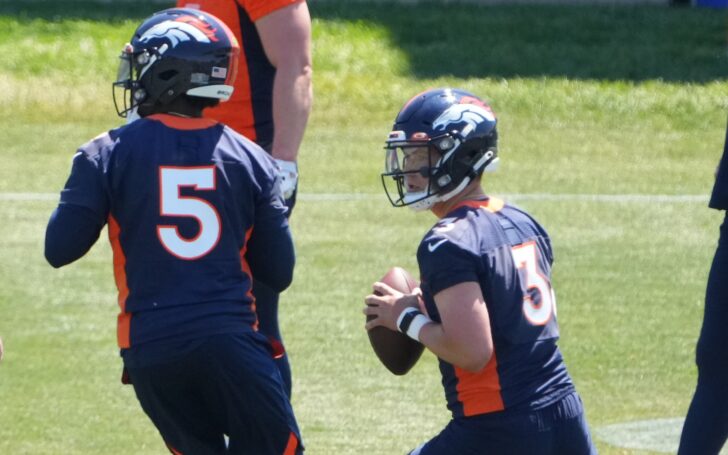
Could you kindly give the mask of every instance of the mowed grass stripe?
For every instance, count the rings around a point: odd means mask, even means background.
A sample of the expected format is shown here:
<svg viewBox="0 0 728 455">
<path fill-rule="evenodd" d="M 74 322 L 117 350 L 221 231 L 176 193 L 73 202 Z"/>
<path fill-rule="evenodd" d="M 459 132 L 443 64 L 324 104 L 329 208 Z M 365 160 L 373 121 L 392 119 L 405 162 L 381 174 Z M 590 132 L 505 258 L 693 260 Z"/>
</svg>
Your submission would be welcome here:
<svg viewBox="0 0 728 455">
<path fill-rule="evenodd" d="M 550 233 L 556 256 L 553 272 L 565 360 L 583 398 L 592 427 L 684 416 L 695 384 L 694 352 L 702 315 L 705 284 L 722 214 L 705 206 L 725 137 L 726 80 L 725 17 L 701 8 L 471 5 L 420 2 L 416 5 L 312 1 L 316 100 L 301 154 L 301 198 L 291 218 L 298 260 L 294 283 L 281 299 L 281 323 L 294 369 L 294 404 L 310 455 L 404 453 L 436 434 L 447 421 L 435 357 L 427 354 L 406 378 L 391 377 L 372 354 L 363 326 L 362 298 L 391 264 L 416 271 L 415 250 L 434 217 L 390 208 L 378 179 L 385 159 L 382 148 L 398 108 L 414 93 L 437 86 L 460 86 L 489 100 L 498 116 L 503 167 L 485 180 L 487 193 L 507 198 L 530 211 Z M 55 271 L 43 259 L 44 230 L 79 144 L 124 122 L 114 114 L 110 93 L 119 51 L 141 19 L 163 5 L 140 2 L 39 1 L 0 3 L 0 50 L 6 58 L 0 72 L 0 195 L 0 327 L 8 355 L 0 366 L 0 453 L 157 454 L 165 451 L 158 435 L 139 407 L 132 390 L 118 384 L 120 364 L 114 338 L 117 309 L 110 248 L 104 238 L 81 261 Z M 655 451 L 618 443 L 596 441 L 602 455 L 646 455 Z"/>
<path fill-rule="evenodd" d="M 678 195 L 656 194 L 567 194 L 533 193 L 519 194 L 493 194 L 493 196 L 516 201 L 583 201 L 606 202 L 647 203 L 668 202 L 707 202 L 709 198 L 705 195 Z M 307 201 L 351 201 L 384 198 L 383 194 L 367 193 L 301 193 L 296 197 Z M 50 201 L 59 199 L 59 195 L 55 193 L 16 193 L 0 192 L 0 201 Z"/>
</svg>

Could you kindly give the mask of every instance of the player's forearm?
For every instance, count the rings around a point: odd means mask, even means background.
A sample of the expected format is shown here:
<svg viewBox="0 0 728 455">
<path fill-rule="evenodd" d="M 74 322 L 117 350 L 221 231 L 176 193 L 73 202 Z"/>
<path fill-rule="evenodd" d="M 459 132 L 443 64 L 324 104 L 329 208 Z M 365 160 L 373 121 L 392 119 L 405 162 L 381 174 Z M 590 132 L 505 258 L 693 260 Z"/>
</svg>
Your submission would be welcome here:
<svg viewBox="0 0 728 455">
<path fill-rule="evenodd" d="M 419 336 L 420 342 L 423 344 L 439 358 L 460 368 L 473 372 L 477 372 L 483 369 L 490 359 L 492 352 L 487 347 L 487 343 L 468 343 L 445 331 L 442 324 L 432 322 L 422 327 Z"/>
<path fill-rule="evenodd" d="M 312 80 L 312 69 L 310 63 L 305 60 L 297 64 L 292 64 L 281 65 L 277 68 L 273 96 L 274 137 L 272 148 L 272 154 L 273 158 L 289 161 L 297 161 L 298 154 L 311 109 L 313 97 Z"/>
</svg>

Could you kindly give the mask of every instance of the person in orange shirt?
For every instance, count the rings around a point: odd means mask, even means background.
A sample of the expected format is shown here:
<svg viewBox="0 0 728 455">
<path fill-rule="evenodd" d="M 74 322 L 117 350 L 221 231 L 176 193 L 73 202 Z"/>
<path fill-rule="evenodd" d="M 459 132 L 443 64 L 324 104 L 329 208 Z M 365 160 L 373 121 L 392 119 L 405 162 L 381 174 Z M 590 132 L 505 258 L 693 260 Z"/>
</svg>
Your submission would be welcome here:
<svg viewBox="0 0 728 455">
<path fill-rule="evenodd" d="M 241 56 L 238 75 L 231 100 L 214 108 L 205 110 L 204 115 L 226 124 L 255 142 L 271 154 L 278 164 L 283 194 L 290 212 L 295 204 L 298 176 L 297 158 L 312 104 L 311 19 L 306 0 L 177 0 L 177 6 L 198 9 L 211 13 L 225 21 L 241 45 Z M 274 354 L 289 395 L 291 390 L 291 375 L 289 362 L 283 345 L 278 322 L 278 306 L 279 294 L 262 283 L 255 281 L 254 290 L 260 331 L 269 338 L 274 348 Z"/>
</svg>

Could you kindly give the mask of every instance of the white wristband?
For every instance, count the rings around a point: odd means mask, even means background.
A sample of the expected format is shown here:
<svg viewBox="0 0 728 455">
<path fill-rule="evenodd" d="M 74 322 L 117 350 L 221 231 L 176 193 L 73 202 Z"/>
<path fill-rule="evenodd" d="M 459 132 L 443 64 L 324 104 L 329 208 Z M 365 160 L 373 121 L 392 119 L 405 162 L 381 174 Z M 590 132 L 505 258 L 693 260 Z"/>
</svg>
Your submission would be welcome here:
<svg viewBox="0 0 728 455">
<path fill-rule="evenodd" d="M 421 329 L 426 325 L 433 321 L 423 314 L 418 314 L 414 319 L 410 325 L 406 333 L 409 337 L 419 342 L 420 341 L 419 336 Z"/>
<path fill-rule="evenodd" d="M 397 326 L 400 332 L 404 333 L 411 338 L 419 342 L 419 334 L 423 326 L 433 321 L 420 312 L 417 308 L 409 307 L 402 311 L 397 320 Z"/>
</svg>

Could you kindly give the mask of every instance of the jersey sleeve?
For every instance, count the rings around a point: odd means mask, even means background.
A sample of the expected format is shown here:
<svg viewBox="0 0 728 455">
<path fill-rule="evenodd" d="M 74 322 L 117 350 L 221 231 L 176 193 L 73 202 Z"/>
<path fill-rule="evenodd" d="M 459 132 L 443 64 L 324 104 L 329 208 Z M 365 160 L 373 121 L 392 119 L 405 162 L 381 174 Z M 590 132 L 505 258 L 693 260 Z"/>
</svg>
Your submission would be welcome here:
<svg viewBox="0 0 728 455">
<path fill-rule="evenodd" d="M 49 263 L 55 267 L 63 266 L 83 256 L 98 239 L 101 228 L 105 225 L 109 210 L 109 201 L 101 161 L 101 154 L 94 144 L 98 145 L 98 141 L 103 139 L 97 140 L 83 147 L 74 155 L 71 173 L 61 193 L 59 205 L 53 213 L 46 229 L 45 256 Z"/>
<path fill-rule="evenodd" d="M 429 238 L 422 242 L 418 251 L 418 260 L 422 282 L 426 284 L 433 296 L 443 290 L 464 282 L 479 281 L 479 262 L 473 254 L 459 246 L 449 238 Z"/>
<path fill-rule="evenodd" d="M 109 199 L 104 182 L 103 169 L 99 153 L 89 153 L 82 148 L 74 155 L 71 173 L 60 196 L 60 205 L 74 205 L 89 209 L 95 216 L 98 221 L 104 224 L 109 212 Z"/>
<path fill-rule="evenodd" d="M 293 4 L 301 2 L 306 0 L 238 0 L 238 2 L 247 12 L 253 22 L 277 10 Z"/>
<path fill-rule="evenodd" d="M 280 190 L 277 171 L 273 160 L 262 149 L 254 155 L 257 159 L 253 172 L 257 185 L 260 190 L 257 195 L 253 230 L 248 243 L 248 251 L 246 255 L 252 272 L 256 279 L 266 284 L 279 292 L 287 288 L 292 279 L 295 262 L 295 253 L 286 215 L 288 210 Z"/>
<path fill-rule="evenodd" d="M 84 256 L 98 239 L 103 224 L 98 222 L 94 212 L 79 206 L 65 204 L 58 207 L 52 214 L 46 229 L 45 248 L 45 258 L 55 269 L 68 264 Z"/>
<path fill-rule="evenodd" d="M 256 215 L 255 223 L 256 227 L 275 228 L 279 228 L 288 224 L 286 215 L 288 210 L 282 195 L 278 173 L 273 160 L 268 155 L 261 151 L 262 156 L 259 154 L 259 166 L 254 170 L 256 180 L 260 188 L 260 192 L 256 200 Z"/>
</svg>

